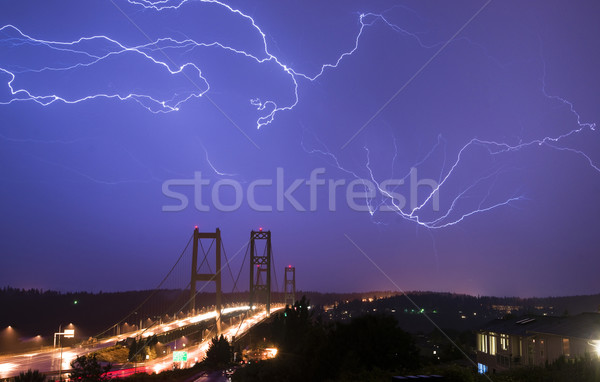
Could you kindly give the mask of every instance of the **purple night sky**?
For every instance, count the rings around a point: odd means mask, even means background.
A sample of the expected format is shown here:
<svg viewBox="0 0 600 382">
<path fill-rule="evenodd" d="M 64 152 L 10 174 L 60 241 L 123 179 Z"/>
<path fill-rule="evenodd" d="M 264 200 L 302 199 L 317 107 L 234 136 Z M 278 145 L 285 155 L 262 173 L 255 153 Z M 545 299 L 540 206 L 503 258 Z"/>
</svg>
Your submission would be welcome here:
<svg viewBox="0 0 600 382">
<path fill-rule="evenodd" d="M 296 266 L 298 289 L 325 291 L 359 291 L 396 289 L 378 267 L 404 290 L 434 290 L 486 295 L 542 296 L 598 293 L 599 241 L 597 218 L 600 214 L 600 140 L 594 124 L 600 120 L 600 46 L 599 1 L 537 1 L 262 1 L 125 0 L 55 1 L 5 0 L 0 5 L 0 207 L 2 228 L 0 286 L 94 292 L 153 288 L 175 262 L 196 224 L 205 232 L 219 227 L 235 272 L 239 269 L 251 228 L 272 230 L 275 261 L 281 282 L 285 264 Z M 312 172 L 320 182 L 310 183 Z"/>
</svg>

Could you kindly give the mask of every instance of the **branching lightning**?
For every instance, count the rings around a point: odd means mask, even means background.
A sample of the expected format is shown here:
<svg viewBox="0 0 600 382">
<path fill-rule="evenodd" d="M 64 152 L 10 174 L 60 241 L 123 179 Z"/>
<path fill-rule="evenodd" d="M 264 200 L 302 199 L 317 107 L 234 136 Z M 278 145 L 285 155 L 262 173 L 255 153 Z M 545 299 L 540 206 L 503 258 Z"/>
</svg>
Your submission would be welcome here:
<svg viewBox="0 0 600 382">
<path fill-rule="evenodd" d="M 199 98 L 207 94 L 211 89 L 209 81 L 203 74 L 199 64 L 192 62 L 186 62 L 177 66 L 166 52 L 171 51 L 185 52 L 195 48 L 218 48 L 235 55 L 240 55 L 257 64 L 273 63 L 289 77 L 293 90 L 292 102 L 286 105 L 279 105 L 276 101 L 254 98 L 249 101 L 259 112 L 266 113 L 257 119 L 257 128 L 265 126 L 274 121 L 276 114 L 293 109 L 299 102 L 298 88 L 300 79 L 312 82 L 319 78 L 329 69 L 336 69 L 344 59 L 354 54 L 359 48 L 359 42 L 366 28 L 379 22 L 396 32 L 415 40 L 422 48 L 434 48 L 441 43 L 427 45 L 417 35 L 389 21 L 384 14 L 362 13 L 358 15 L 359 29 L 355 36 L 353 46 L 347 51 L 341 53 L 334 62 L 324 64 L 313 74 L 304 73 L 292 68 L 271 52 L 267 39 L 267 35 L 252 17 L 229 5 L 215 0 L 200 0 L 200 2 L 217 6 L 250 24 L 253 31 L 259 38 L 262 48 L 259 56 L 246 50 L 233 47 L 217 41 L 198 41 L 188 38 L 182 40 L 167 36 L 135 46 L 128 46 L 109 36 L 101 35 L 80 38 L 73 41 L 54 41 L 36 38 L 25 33 L 12 24 L 0 27 L 0 45 L 11 47 L 31 46 L 48 48 L 53 51 L 69 55 L 72 64 L 54 65 L 47 65 L 37 68 L 25 68 L 14 64 L 8 65 L 0 60 L 0 73 L 7 77 L 6 84 L 10 94 L 7 100 L 0 99 L 0 106 L 19 101 L 32 101 L 44 106 L 57 102 L 73 104 L 100 98 L 105 98 L 123 101 L 133 100 L 151 112 L 162 113 L 177 111 L 190 100 Z M 191 84 L 193 89 L 181 94 L 174 93 L 171 98 L 161 98 L 148 94 L 133 92 L 96 93 L 78 97 L 70 97 L 56 93 L 39 94 L 29 88 L 15 85 L 19 75 L 26 73 L 40 73 L 56 71 L 66 72 L 93 66 L 119 56 L 130 54 L 141 58 L 172 76 L 184 76 Z M 158 13 L 177 10 L 192 2 L 192 0 L 167 1 L 127 0 L 128 4 Z M 158 50 L 164 58 L 156 58 Z M 102 47 L 95 51 L 94 44 Z"/>
<path fill-rule="evenodd" d="M 368 148 L 364 147 L 366 153 L 365 168 L 368 180 L 374 184 L 383 198 L 374 206 L 372 198 L 365 198 L 371 217 L 384 206 L 388 207 L 400 217 L 429 229 L 438 229 L 452 226 L 475 214 L 483 213 L 527 199 L 524 195 L 516 194 L 498 202 L 488 203 L 489 196 L 497 178 L 504 170 L 495 169 L 472 182 L 456 195 L 449 203 L 449 207 L 436 218 L 428 220 L 422 218 L 420 213 L 432 205 L 432 201 L 441 191 L 462 163 L 463 154 L 470 148 L 476 146 L 483 147 L 492 156 L 543 146 L 562 151 L 574 153 L 584 158 L 595 171 L 600 172 L 600 168 L 584 151 L 557 145 L 567 138 L 586 131 L 595 131 L 596 123 L 583 122 L 581 117 L 571 102 L 561 97 L 548 94 L 546 90 L 545 67 L 542 79 L 542 93 L 546 98 L 559 102 L 568 108 L 570 113 L 575 117 L 575 127 L 562 134 L 535 139 L 513 145 L 503 142 L 499 142 L 474 138 L 461 147 L 451 167 L 440 179 L 436 186 L 425 197 L 420 203 L 411 208 L 399 204 L 394 194 L 397 187 L 391 190 L 382 186 L 374 174 L 370 161 L 370 152 Z M 478 202 L 478 207 L 461 213 L 457 213 L 457 204 L 472 190 L 483 182 L 494 178 L 483 198 Z M 306 148 L 303 141 L 301 145 L 306 153 L 323 155 L 337 168 L 357 179 L 365 180 L 354 171 L 345 168 L 337 157 L 317 138 L 318 143 L 322 148 Z M 425 162 L 439 146 L 443 137 L 439 136 L 438 141 L 428 153 L 419 161 L 410 167 L 415 168 Z M 398 149 L 394 139 L 394 153 L 391 163 L 392 175 L 398 153 Z M 405 181 L 410 175 L 409 173 L 399 180 Z M 442 175 L 446 164 L 445 160 L 442 166 Z"/>
<path fill-rule="evenodd" d="M 42 64 L 38 67 L 24 67 L 16 63 L 7 63 L 0 57 L 0 80 L 6 80 L 7 99 L 0 98 L 0 105 L 8 105 L 17 102 L 32 101 L 46 107 L 58 102 L 73 104 L 103 98 L 124 101 L 134 101 L 152 113 L 165 113 L 177 111 L 190 101 L 208 95 L 211 90 L 210 80 L 203 73 L 200 63 L 188 62 L 176 65 L 167 52 L 188 52 L 194 49 L 219 49 L 229 54 L 240 56 L 253 65 L 273 64 L 289 78 L 292 91 L 291 101 L 286 104 L 271 99 L 263 100 L 254 97 L 248 101 L 256 108 L 260 115 L 256 122 L 257 129 L 272 124 L 278 113 L 292 110 L 300 102 L 298 90 L 302 81 L 313 82 L 330 70 L 336 69 L 359 49 L 361 38 L 367 29 L 378 23 L 401 35 L 414 40 L 421 47 L 427 49 L 435 48 L 443 43 L 427 44 L 417 35 L 391 22 L 385 13 L 362 13 L 358 15 L 358 29 L 355 33 L 352 46 L 339 54 L 334 61 L 322 64 L 311 75 L 297 70 L 272 53 L 266 33 L 251 16 L 223 2 L 216 0 L 199 0 L 195 3 L 208 4 L 218 7 L 248 25 L 253 33 L 257 36 L 261 46 L 260 53 L 250 53 L 250 49 L 244 49 L 216 41 L 199 41 L 189 38 L 179 39 L 168 35 L 136 45 L 130 46 L 110 36 L 100 35 L 84 37 L 71 41 L 53 41 L 30 36 L 13 24 L 0 27 L 0 47 L 19 48 L 24 46 L 45 49 L 64 55 L 66 59 L 53 64 Z M 384 205 L 391 208 L 401 218 L 429 229 L 439 229 L 454 225 L 475 214 L 490 211 L 523 200 L 524 195 L 513 195 L 497 202 L 489 202 L 490 191 L 478 202 L 478 207 L 464 212 L 457 212 L 457 205 L 469 192 L 483 183 L 497 177 L 503 171 L 499 168 L 489 172 L 465 187 L 450 201 L 449 206 L 435 218 L 424 218 L 422 213 L 448 183 L 463 162 L 463 154 L 473 146 L 484 147 L 491 156 L 495 156 L 541 146 L 575 154 L 584 158 L 595 171 L 600 172 L 600 167 L 583 151 L 565 146 L 563 141 L 567 138 L 586 131 L 595 131 L 595 123 L 584 122 L 572 103 L 565 99 L 548 93 L 545 87 L 545 67 L 542 82 L 542 92 L 544 96 L 565 106 L 575 118 L 575 127 L 564 133 L 512 144 L 477 138 L 473 138 L 461 147 L 448 169 L 445 161 L 441 166 L 439 180 L 436 187 L 418 204 L 408 207 L 399 205 L 393 194 L 378 181 L 371 166 L 369 149 L 365 147 L 366 158 L 365 171 L 369 179 L 383 196 L 383 200 L 377 201 L 367 198 L 368 211 L 372 217 Z M 156 67 L 164 74 L 185 80 L 192 85 L 190 89 L 161 97 L 141 92 L 125 91 L 104 92 L 71 97 L 57 92 L 44 93 L 18 84 L 19 77 L 27 73 L 43 74 L 61 72 L 70 72 L 99 65 L 116 58 L 128 59 L 134 57 Z M 126 4 L 157 14 L 178 10 L 190 4 L 193 0 L 121 0 Z M 319 140 L 319 148 L 308 148 L 302 143 L 303 149 L 310 154 L 323 155 L 331 165 L 356 179 L 363 179 L 358 172 L 348 168 Z M 440 146 L 444 139 L 440 136 L 437 142 L 423 158 L 411 167 L 418 166 L 429 158 Z M 206 161 L 216 174 L 226 176 L 232 175 L 217 170 L 210 161 L 205 149 Z M 393 173 L 399 148 L 395 147 L 391 168 Z M 473 43 L 463 36 L 454 41 L 463 40 Z M 402 178 L 408 179 L 410 172 Z"/>
</svg>

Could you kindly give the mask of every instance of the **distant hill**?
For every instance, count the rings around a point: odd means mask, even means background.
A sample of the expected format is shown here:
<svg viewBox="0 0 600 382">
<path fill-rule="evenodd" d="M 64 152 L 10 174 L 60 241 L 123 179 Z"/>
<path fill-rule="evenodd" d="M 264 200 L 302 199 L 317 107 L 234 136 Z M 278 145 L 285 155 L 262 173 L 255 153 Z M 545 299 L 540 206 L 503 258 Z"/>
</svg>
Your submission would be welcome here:
<svg viewBox="0 0 600 382">
<path fill-rule="evenodd" d="M 584 312 L 597 312 L 600 302 L 600 294 L 579 296 L 535 298 L 499 297 L 484 297 L 459 294 L 432 292 L 410 292 L 405 295 L 396 294 L 395 296 L 389 297 L 374 292 L 353 300 L 347 299 L 327 311 L 325 316 L 332 320 L 346 320 L 361 314 L 377 312 L 394 315 L 403 329 L 413 332 L 429 332 L 435 328 L 431 320 L 439 327 L 444 329 L 465 330 L 474 329 L 493 319 L 501 318 L 507 315 L 514 315 L 531 314 L 557 316 L 578 314 Z"/>
<path fill-rule="evenodd" d="M 52 344 L 53 335 L 60 325 L 75 324 L 78 339 L 83 339 L 100 334 L 116 323 L 122 321 L 121 331 L 139 326 L 141 319 L 142 327 L 159 318 L 168 319 L 188 308 L 189 290 L 154 290 L 101 293 L 76 292 L 72 293 L 62 293 L 53 291 L 27 290 L 5 287 L 0 290 L 0 352 L 8 344 L 6 327 L 12 326 L 12 335 L 24 341 L 39 334 L 45 338 L 45 344 Z M 408 296 L 419 308 L 412 304 L 407 297 L 394 292 L 384 291 L 357 293 L 325 293 L 309 291 L 298 291 L 297 298 L 306 295 L 314 306 L 326 308 L 325 319 L 342 320 L 368 312 L 385 312 L 395 315 L 405 329 L 411 331 L 431 331 L 432 325 L 422 316 L 425 312 L 440 326 L 462 330 L 471 328 L 507 314 L 531 313 L 552 315 L 575 314 L 583 312 L 597 311 L 600 303 L 600 294 L 583 296 L 537 298 L 493 297 L 480 297 L 458 294 L 431 292 L 409 292 Z M 248 292 L 223 294 L 224 304 L 248 301 Z M 214 304 L 214 293 L 199 293 L 196 298 L 196 306 L 210 306 Z M 273 293 L 272 301 L 283 301 L 282 293 Z M 116 333 L 114 328 L 109 333 Z"/>
</svg>

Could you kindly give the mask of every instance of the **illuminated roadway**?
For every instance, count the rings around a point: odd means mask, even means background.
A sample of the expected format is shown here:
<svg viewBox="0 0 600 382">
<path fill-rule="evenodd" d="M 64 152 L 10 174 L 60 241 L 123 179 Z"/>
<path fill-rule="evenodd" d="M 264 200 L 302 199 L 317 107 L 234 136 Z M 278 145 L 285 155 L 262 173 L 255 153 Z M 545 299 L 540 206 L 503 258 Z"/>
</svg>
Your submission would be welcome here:
<svg viewBox="0 0 600 382">
<path fill-rule="evenodd" d="M 92 345 L 81 347 L 62 348 L 62 370 L 69 370 L 71 362 L 78 356 L 90 353 L 97 350 L 115 345 L 119 341 L 131 337 L 141 336 L 146 337 L 167 332 L 212 319 L 217 318 L 217 312 L 214 311 L 161 324 L 148 328 L 104 339 Z M 52 349 L 43 351 L 5 356 L 0 357 L 0 378 L 6 378 L 18 375 L 22 371 L 27 371 L 28 369 L 37 370 L 44 373 L 58 372 L 60 367 L 61 349 Z M 241 324 L 233 325 L 222 332 L 230 341 L 232 336 L 238 336 L 244 333 L 250 328 L 266 318 L 266 312 L 261 310 L 251 316 L 244 319 Z M 188 353 L 188 361 L 177 365 L 181 368 L 190 367 L 195 363 L 203 359 L 210 342 L 209 338 L 186 349 Z M 173 365 L 171 353 L 169 355 L 138 364 L 141 370 L 145 369 L 148 373 L 159 372 L 172 369 Z M 247 311 L 249 306 L 240 306 L 222 309 L 222 315 L 239 311 Z M 281 310 L 284 306 L 271 306 L 271 313 Z"/>
</svg>

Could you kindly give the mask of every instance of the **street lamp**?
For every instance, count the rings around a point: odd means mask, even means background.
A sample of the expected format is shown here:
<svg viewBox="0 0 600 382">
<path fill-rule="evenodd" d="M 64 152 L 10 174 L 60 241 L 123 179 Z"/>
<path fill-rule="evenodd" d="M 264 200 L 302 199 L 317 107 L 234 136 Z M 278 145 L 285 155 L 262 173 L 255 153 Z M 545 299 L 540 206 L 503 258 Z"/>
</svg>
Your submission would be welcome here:
<svg viewBox="0 0 600 382">
<path fill-rule="evenodd" d="M 74 329 L 65 329 L 64 332 L 61 332 L 62 327 L 62 323 L 59 327 L 59 332 L 55 333 L 54 334 L 54 347 L 56 348 L 57 337 L 59 338 L 58 339 L 60 350 L 59 376 L 59 380 L 62 381 L 62 370 L 63 352 L 61 340 L 61 336 L 65 338 L 74 338 Z M 70 326 L 73 324 L 69 325 Z"/>
</svg>

